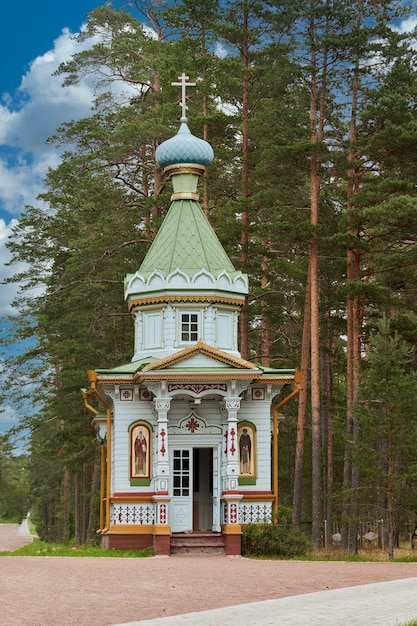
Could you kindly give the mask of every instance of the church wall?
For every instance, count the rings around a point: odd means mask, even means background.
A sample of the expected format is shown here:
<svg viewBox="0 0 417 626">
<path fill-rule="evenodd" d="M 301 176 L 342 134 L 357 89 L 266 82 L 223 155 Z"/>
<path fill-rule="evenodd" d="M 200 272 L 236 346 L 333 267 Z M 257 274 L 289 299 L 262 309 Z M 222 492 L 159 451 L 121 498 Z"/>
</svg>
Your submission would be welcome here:
<svg viewBox="0 0 417 626">
<path fill-rule="evenodd" d="M 164 310 L 164 332 L 163 343 L 162 347 L 167 351 L 167 355 L 173 351 L 175 343 L 175 334 L 176 330 L 175 321 L 175 312 L 171 304 L 168 304 Z"/>
<path fill-rule="evenodd" d="M 113 427 L 113 454 L 112 471 L 113 477 L 112 486 L 113 484 L 112 492 L 133 492 L 153 491 L 152 483 L 148 486 L 131 486 L 130 479 L 130 457 L 129 426 L 134 422 L 142 420 L 148 422 L 151 426 L 155 427 L 155 418 L 152 412 L 152 403 L 147 401 L 134 401 L 128 402 L 116 401 L 114 410 L 115 416 Z M 152 433 L 152 449 L 154 442 L 154 433 Z"/>
<path fill-rule="evenodd" d="M 204 312 L 204 335 L 203 340 L 208 344 L 214 346 L 216 345 L 215 328 L 215 317 L 213 307 L 211 304 Z"/>
<path fill-rule="evenodd" d="M 199 338 L 209 345 L 228 352 L 239 358 L 240 354 L 237 349 L 237 322 L 238 314 L 236 310 L 226 307 L 215 307 L 211 305 L 197 303 L 193 308 L 173 305 L 169 303 L 158 307 L 149 307 L 134 311 L 133 316 L 135 320 L 135 353 L 132 359 L 134 361 L 151 354 L 159 358 L 165 356 L 189 344 L 182 343 L 179 334 L 177 337 L 177 330 L 180 326 L 179 317 L 183 311 L 194 311 L 200 314 Z"/>
<path fill-rule="evenodd" d="M 142 344 L 142 314 L 138 311 L 134 311 L 133 315 L 134 321 L 134 355 L 132 359 L 133 361 L 139 358 L 138 354 L 140 353 Z"/>
</svg>

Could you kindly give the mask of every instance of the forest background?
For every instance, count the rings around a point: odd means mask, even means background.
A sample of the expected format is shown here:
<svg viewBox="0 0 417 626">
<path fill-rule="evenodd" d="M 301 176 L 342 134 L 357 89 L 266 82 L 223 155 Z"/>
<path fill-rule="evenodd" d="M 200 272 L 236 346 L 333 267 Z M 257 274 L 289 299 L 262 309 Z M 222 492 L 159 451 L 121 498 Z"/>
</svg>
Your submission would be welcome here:
<svg viewBox="0 0 417 626">
<path fill-rule="evenodd" d="M 138 0 L 125 11 L 105 5 L 92 11 L 80 39 L 99 37 L 98 41 L 58 69 L 65 88 L 88 76 L 96 82 L 96 97 L 91 117 L 63 124 L 49 140 L 63 151 L 60 164 L 47 173 L 41 206 L 27 206 L 8 243 L 14 265 L 25 268 L 9 279 L 21 288 L 0 344 L 5 348 L 2 396 L 12 398 L 21 417 L 19 429 L 27 433 L 26 456 L 13 457 L 12 434 L 0 438 L 0 516 L 7 519 L 22 515 L 30 508 L 41 537 L 53 541 L 93 542 L 98 524 L 99 449 L 80 396 L 87 369 L 113 367 L 132 359 L 134 325 L 123 300 L 123 277 L 137 270 L 168 208 L 170 190 L 154 160 L 155 148 L 178 130 L 178 90 L 170 84 L 184 71 L 197 85 L 187 100 L 190 130 L 211 143 L 216 156 L 200 188 L 202 208 L 236 267 L 250 275 L 250 290 L 239 329 L 241 356 L 268 366 L 301 368 L 302 383 L 298 401 L 288 404 L 280 429 L 280 504 L 292 508 L 292 523 L 308 530 L 316 550 L 322 546 L 324 527 L 340 532 L 344 549 L 357 552 L 360 523 L 384 524 L 390 557 L 402 534 L 414 526 L 417 507 L 416 343 L 417 339 L 417 94 L 416 31 L 405 32 L 398 27 L 416 15 L 412 2 L 296 0 L 176 1 Z"/>
</svg>

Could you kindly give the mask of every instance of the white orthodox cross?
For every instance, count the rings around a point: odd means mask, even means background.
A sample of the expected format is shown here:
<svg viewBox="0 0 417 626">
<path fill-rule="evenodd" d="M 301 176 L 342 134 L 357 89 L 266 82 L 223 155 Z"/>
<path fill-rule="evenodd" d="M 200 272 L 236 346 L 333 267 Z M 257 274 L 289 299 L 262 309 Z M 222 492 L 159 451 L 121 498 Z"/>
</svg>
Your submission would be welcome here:
<svg viewBox="0 0 417 626">
<path fill-rule="evenodd" d="M 172 86 L 182 86 L 182 95 L 181 99 L 180 104 L 182 108 L 182 113 L 181 122 L 187 122 L 186 112 L 188 108 L 186 104 L 186 86 L 196 86 L 196 83 L 191 82 L 187 82 L 190 78 L 183 73 L 178 78 L 180 82 L 172 82 Z"/>
</svg>

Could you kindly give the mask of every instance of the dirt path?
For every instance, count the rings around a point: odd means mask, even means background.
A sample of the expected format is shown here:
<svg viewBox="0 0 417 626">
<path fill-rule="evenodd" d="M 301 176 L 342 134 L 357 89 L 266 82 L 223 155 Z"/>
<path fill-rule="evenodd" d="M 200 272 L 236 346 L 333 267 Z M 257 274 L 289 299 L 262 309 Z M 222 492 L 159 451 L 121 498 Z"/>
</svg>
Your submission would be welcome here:
<svg viewBox="0 0 417 626">
<path fill-rule="evenodd" d="M 417 564 L 393 563 L 364 563 L 280 561 L 254 561 L 242 558 L 219 556 L 203 557 L 173 556 L 142 559 L 123 558 L 19 557 L 0 557 L 0 593 L 1 597 L 0 626 L 100 626 L 204 610 L 248 602 L 289 596 L 312 592 L 417 576 Z M 0 551 L 5 549 L 6 535 L 17 534 L 17 527 L 5 529 L 0 526 Z"/>
<path fill-rule="evenodd" d="M 27 520 L 24 520 L 20 526 L 16 524 L 0 524 L 0 551 L 13 551 L 32 542 L 33 538 L 29 532 Z"/>
</svg>

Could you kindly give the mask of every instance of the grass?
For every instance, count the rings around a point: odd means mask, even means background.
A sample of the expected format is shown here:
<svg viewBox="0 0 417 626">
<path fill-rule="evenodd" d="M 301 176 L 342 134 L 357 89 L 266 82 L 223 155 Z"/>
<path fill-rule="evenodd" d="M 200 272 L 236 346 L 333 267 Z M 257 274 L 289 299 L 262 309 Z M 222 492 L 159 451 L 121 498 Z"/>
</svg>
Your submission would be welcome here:
<svg viewBox="0 0 417 626">
<path fill-rule="evenodd" d="M 387 553 L 382 552 L 369 554 L 361 552 L 355 555 L 346 553 L 347 552 L 339 551 L 336 553 L 314 552 L 292 560 L 302 560 L 328 562 L 346 561 L 351 562 L 377 562 L 408 563 L 417 563 L 417 555 L 413 556 L 409 555 L 404 556 L 399 554 L 390 560 Z"/>
<path fill-rule="evenodd" d="M 126 550 L 104 549 L 96 545 L 87 545 L 79 546 L 48 543 L 35 538 L 32 543 L 22 547 L 14 551 L 8 551 L 0 552 L 0 556 L 45 556 L 96 557 L 141 558 L 154 556 L 154 551 L 152 547 L 145 550 Z M 296 557 L 291 560 L 302 560 L 328 562 L 333 561 L 356 562 L 398 562 L 412 563 L 417 562 L 417 553 L 407 550 L 398 548 L 395 553 L 397 556 L 391 561 L 389 561 L 388 554 L 380 550 L 362 550 L 356 555 L 352 555 L 339 550 L 331 552 L 312 552 L 300 557 Z M 417 626 L 417 621 L 416 623 L 406 626 Z"/>
<path fill-rule="evenodd" d="M 322 561 L 338 561 L 361 562 L 390 562 L 417 563 L 417 550 L 414 551 L 405 543 L 399 547 L 394 549 L 394 558 L 390 560 L 387 551 L 376 547 L 359 549 L 358 554 L 355 555 L 349 554 L 340 549 L 335 549 L 331 551 L 327 552 L 323 550 L 318 552 L 310 552 L 305 557 L 301 557 L 300 560 Z M 416 624 L 412 626 L 417 626 Z"/>
<path fill-rule="evenodd" d="M 155 555 L 152 547 L 145 550 L 126 550 L 104 549 L 97 545 L 87 545 L 79 546 L 60 544 L 53 544 L 34 538 L 33 542 L 14 551 L 0 552 L 0 556 L 49 556 L 92 557 L 143 558 Z M 358 562 L 394 562 L 417 563 L 417 551 L 413 552 L 409 547 L 395 548 L 394 558 L 390 561 L 387 552 L 376 548 L 359 550 L 359 554 L 352 555 L 340 550 L 311 552 L 299 557 L 295 557 L 291 560 L 303 560 L 327 562 L 332 561 Z M 407 625 L 405 626 L 417 626 L 417 620 Z M 35 533 L 34 529 L 30 529 L 30 533 Z"/>
<path fill-rule="evenodd" d="M 64 556 L 77 557 L 94 557 L 141 558 L 153 556 L 154 552 L 153 548 L 149 548 L 145 550 L 125 550 L 104 549 L 98 546 L 93 546 L 89 545 L 81 546 L 54 544 L 44 542 L 39 539 L 34 539 L 32 543 L 22 547 L 14 551 L 8 551 L 0 552 L 0 557 L 5 556 L 37 556 L 60 557 Z"/>
</svg>

